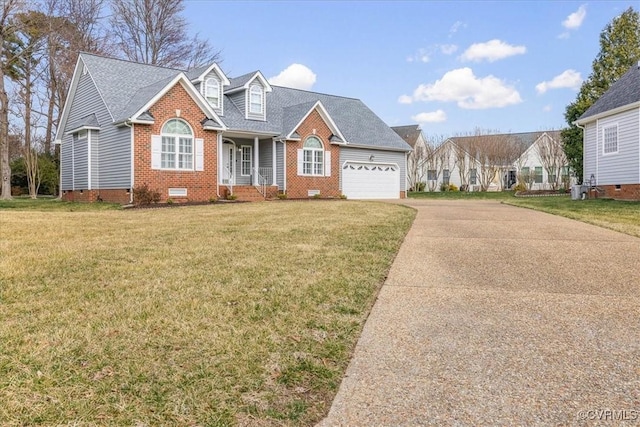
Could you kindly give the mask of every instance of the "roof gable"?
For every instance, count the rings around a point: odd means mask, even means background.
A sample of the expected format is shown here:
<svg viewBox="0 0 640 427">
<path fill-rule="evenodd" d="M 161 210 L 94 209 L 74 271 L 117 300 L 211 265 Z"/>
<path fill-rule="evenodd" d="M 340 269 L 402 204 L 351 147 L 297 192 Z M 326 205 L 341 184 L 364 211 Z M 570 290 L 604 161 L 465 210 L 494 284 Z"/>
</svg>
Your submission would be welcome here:
<svg viewBox="0 0 640 427">
<path fill-rule="evenodd" d="M 391 127 L 399 136 L 414 149 L 416 144 L 422 135 L 422 132 L 419 125 L 406 125 L 400 126 Z"/>
<path fill-rule="evenodd" d="M 198 68 L 185 73 L 190 80 L 194 83 L 202 82 L 209 73 L 213 72 L 219 77 L 221 82 L 223 86 L 227 86 L 231 84 L 230 80 L 227 77 L 216 63 L 203 67 Z"/>
<path fill-rule="evenodd" d="M 272 87 L 264 77 L 260 71 L 255 71 L 230 80 L 230 87 L 225 90 L 225 94 L 230 94 L 242 90 L 247 90 L 255 80 L 258 80 L 263 87 L 266 92 L 272 92 Z"/>
<path fill-rule="evenodd" d="M 610 86 L 608 90 L 588 109 L 582 115 L 575 123 L 582 124 L 592 121 L 602 116 L 615 113 L 616 110 L 623 110 L 627 107 L 632 108 L 636 106 L 640 106 L 640 63 L 634 64 L 626 73 Z"/>
<path fill-rule="evenodd" d="M 136 119 L 147 112 L 152 105 L 153 105 L 161 98 L 172 88 L 177 84 L 181 84 L 186 91 L 203 112 L 206 118 L 214 119 L 222 129 L 227 128 L 211 106 L 196 89 L 184 73 L 180 73 L 168 81 L 166 79 L 144 88 L 132 98 L 132 102 L 137 100 L 139 104 L 143 99 L 147 100 L 135 110 L 131 109 L 131 113 L 128 117 L 124 117 L 123 120 L 130 119 L 135 122 Z"/>
<path fill-rule="evenodd" d="M 305 103 L 292 106 L 285 108 L 285 112 L 284 117 L 287 123 L 283 123 L 284 125 L 283 133 L 286 139 L 294 139 L 293 135 L 301 125 L 313 111 L 317 111 L 322 119 L 332 132 L 332 143 L 348 144 L 348 142 L 323 105 L 319 100 L 314 103 Z M 290 123 L 295 123 L 293 127 L 289 128 Z M 298 117 L 301 118 L 295 122 Z"/>
</svg>

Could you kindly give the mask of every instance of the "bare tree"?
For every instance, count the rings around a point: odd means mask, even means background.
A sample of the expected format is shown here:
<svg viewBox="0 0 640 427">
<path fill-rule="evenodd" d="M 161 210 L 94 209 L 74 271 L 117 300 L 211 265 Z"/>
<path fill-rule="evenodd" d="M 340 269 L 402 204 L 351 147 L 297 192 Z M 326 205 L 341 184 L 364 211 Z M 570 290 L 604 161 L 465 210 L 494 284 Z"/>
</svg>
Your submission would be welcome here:
<svg viewBox="0 0 640 427">
<path fill-rule="evenodd" d="M 442 135 L 435 135 L 427 138 L 426 151 L 426 158 L 425 167 L 427 171 L 427 189 L 429 192 L 433 192 L 437 189 L 438 183 L 443 172 L 445 165 L 449 163 L 449 158 L 450 154 L 444 145 L 446 140 L 446 138 Z"/>
<path fill-rule="evenodd" d="M 15 18 L 16 14 L 21 11 L 24 5 L 22 1 L 18 0 L 3 0 L 0 11 L 0 60 L 2 61 L 0 67 L 0 163 L 1 185 L 0 199 L 11 199 L 11 171 L 9 161 L 9 99 L 5 84 L 5 76 L 11 75 L 16 58 L 16 54 L 10 48 L 10 42 L 15 36 L 17 25 Z"/>
<path fill-rule="evenodd" d="M 190 38 L 187 32 L 188 28 L 187 21 L 180 15 L 184 10 L 184 4 L 182 0 L 111 0 L 112 15 L 110 22 L 119 48 L 127 59 L 138 62 L 168 67 L 183 68 L 193 67 L 218 60 L 220 54 L 212 48 L 208 41 L 200 39 L 197 34 Z"/>
<path fill-rule="evenodd" d="M 557 190 L 561 181 L 561 176 L 563 168 L 568 164 L 561 141 L 557 141 L 547 134 L 540 138 L 536 147 L 543 166 L 547 173 L 548 181 L 552 190 Z"/>
<path fill-rule="evenodd" d="M 409 187 L 413 189 L 413 191 L 419 191 L 420 184 L 425 182 L 426 167 L 431 150 L 427 145 L 420 145 L 417 143 L 409 156 L 407 164 L 408 170 L 408 181 Z"/>
</svg>

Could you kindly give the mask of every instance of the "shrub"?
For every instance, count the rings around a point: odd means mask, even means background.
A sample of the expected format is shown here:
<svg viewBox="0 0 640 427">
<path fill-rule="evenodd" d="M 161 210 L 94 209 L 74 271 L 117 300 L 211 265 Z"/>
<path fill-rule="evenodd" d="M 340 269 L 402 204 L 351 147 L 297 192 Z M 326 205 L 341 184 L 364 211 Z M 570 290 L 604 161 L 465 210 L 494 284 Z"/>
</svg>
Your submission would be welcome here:
<svg viewBox="0 0 640 427">
<path fill-rule="evenodd" d="M 151 190 L 146 183 L 133 189 L 134 199 L 134 204 L 141 206 L 146 206 L 159 203 L 161 196 L 159 190 Z"/>
<path fill-rule="evenodd" d="M 425 190 L 426 184 L 425 182 L 419 182 L 417 183 L 416 183 L 412 190 L 413 191 L 418 192 L 422 192 Z"/>
<path fill-rule="evenodd" d="M 226 196 L 226 200 L 230 200 L 232 201 L 237 199 L 237 195 L 229 193 Z"/>
<path fill-rule="evenodd" d="M 513 187 L 513 191 L 517 192 L 520 191 L 526 191 L 527 189 L 526 185 L 524 183 L 520 182 Z"/>
<path fill-rule="evenodd" d="M 453 184 L 449 184 L 448 191 L 455 192 L 459 191 L 459 190 L 457 186 Z"/>
<path fill-rule="evenodd" d="M 340 197 L 340 199 L 344 199 L 343 200 L 347 199 L 347 196 L 343 194 L 341 194 Z"/>
<path fill-rule="evenodd" d="M 285 193 L 278 193 L 277 196 L 278 199 L 283 200 L 287 199 L 287 194 Z"/>
<path fill-rule="evenodd" d="M 168 198 L 166 203 L 169 205 L 173 205 L 174 204 L 174 200 L 170 198 Z"/>
<path fill-rule="evenodd" d="M 217 198 L 215 196 L 211 196 L 209 199 L 209 203 L 213 203 L 217 202 Z"/>
<path fill-rule="evenodd" d="M 320 199 L 321 197 L 320 193 L 316 193 L 318 194 L 315 194 L 311 197 L 315 199 Z"/>
<path fill-rule="evenodd" d="M 443 182 L 440 186 L 440 191 L 444 192 L 449 191 L 449 185 L 444 183 Z"/>
</svg>

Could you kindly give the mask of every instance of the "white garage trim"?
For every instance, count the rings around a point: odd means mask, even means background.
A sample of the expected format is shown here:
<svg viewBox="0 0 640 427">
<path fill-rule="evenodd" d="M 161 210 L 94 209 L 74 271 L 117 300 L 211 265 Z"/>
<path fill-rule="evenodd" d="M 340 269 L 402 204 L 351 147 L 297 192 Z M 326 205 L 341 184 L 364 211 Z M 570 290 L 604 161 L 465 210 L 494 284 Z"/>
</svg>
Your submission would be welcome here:
<svg viewBox="0 0 640 427">
<path fill-rule="evenodd" d="M 365 162 L 351 161 L 346 161 L 341 165 L 342 183 L 342 193 L 349 199 L 398 199 L 400 196 L 400 166 L 396 163 Z"/>
</svg>

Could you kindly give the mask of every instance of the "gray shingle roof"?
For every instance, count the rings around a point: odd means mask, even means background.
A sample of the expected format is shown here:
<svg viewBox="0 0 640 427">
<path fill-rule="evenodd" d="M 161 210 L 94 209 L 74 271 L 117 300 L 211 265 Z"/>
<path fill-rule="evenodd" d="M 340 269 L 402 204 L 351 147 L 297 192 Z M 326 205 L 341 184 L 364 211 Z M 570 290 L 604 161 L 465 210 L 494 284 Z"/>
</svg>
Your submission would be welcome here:
<svg viewBox="0 0 640 427">
<path fill-rule="evenodd" d="M 92 113 L 88 115 L 81 118 L 68 126 L 68 129 L 78 129 L 83 127 L 87 127 L 98 128 L 100 127 L 97 117 L 95 113 Z"/>
<path fill-rule="evenodd" d="M 143 91 L 138 96 L 133 96 L 146 87 L 165 79 L 169 80 L 182 71 L 179 70 L 115 59 L 85 53 L 81 53 L 81 57 L 88 69 L 115 122 L 122 118 L 126 118 L 126 111 L 131 111 L 134 105 L 144 105 L 150 98 L 146 99 L 138 98 L 148 94 Z"/>
<path fill-rule="evenodd" d="M 610 88 L 586 111 L 581 116 L 577 121 L 582 121 L 587 118 L 621 107 L 638 102 L 640 102 L 640 63 L 633 65 L 626 73 L 610 86 Z"/>
<path fill-rule="evenodd" d="M 537 141 L 545 132 L 552 138 L 557 141 L 561 140 L 560 131 L 537 131 L 535 132 L 512 133 L 508 134 L 497 134 L 489 135 L 453 137 L 449 138 L 451 141 L 464 147 L 464 141 L 476 140 L 480 139 L 480 142 L 483 138 L 489 141 L 491 137 L 505 137 L 505 139 L 519 145 L 521 148 L 521 154 Z"/>
<path fill-rule="evenodd" d="M 282 87 L 273 86 L 273 91 L 266 94 L 266 121 L 245 119 L 244 112 L 240 111 L 228 96 L 224 96 L 224 116 L 220 118 L 230 130 L 270 134 L 275 137 L 289 134 L 315 103 L 320 101 L 348 143 L 355 145 L 404 151 L 410 151 L 411 147 L 376 115 L 361 100 Z M 129 118 L 157 94 L 162 88 L 182 71 L 178 70 L 114 59 L 83 53 L 81 56 L 116 123 Z M 225 91 L 243 86 L 257 73 L 252 72 L 230 80 L 231 84 Z M 194 72 L 186 75 L 193 77 Z"/>
<path fill-rule="evenodd" d="M 421 134 L 421 130 L 419 125 L 406 125 L 402 126 L 396 126 L 391 128 L 406 142 L 414 149 L 415 145 Z"/>
</svg>

